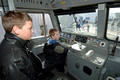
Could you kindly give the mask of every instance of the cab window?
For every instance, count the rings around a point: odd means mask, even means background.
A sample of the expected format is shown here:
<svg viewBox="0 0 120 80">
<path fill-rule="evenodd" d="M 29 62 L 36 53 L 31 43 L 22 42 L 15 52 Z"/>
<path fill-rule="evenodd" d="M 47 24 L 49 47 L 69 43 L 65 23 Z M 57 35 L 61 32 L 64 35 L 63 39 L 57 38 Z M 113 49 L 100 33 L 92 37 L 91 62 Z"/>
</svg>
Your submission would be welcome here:
<svg viewBox="0 0 120 80">
<path fill-rule="evenodd" d="M 44 36 L 44 32 L 43 19 L 44 21 L 45 19 L 45 34 L 48 35 L 49 29 L 53 28 L 53 27 L 49 14 L 45 13 L 44 14 L 45 18 L 44 16 L 44 19 L 43 18 L 43 14 L 41 13 L 37 14 L 39 13 L 29 13 L 29 14 L 31 17 L 33 21 L 33 31 L 34 29 L 33 37 L 31 38 L 37 37 Z"/>
<path fill-rule="evenodd" d="M 109 12 L 107 26 L 107 32 L 106 36 L 108 39 L 115 40 L 117 36 L 120 36 L 120 7 L 115 7 L 113 8 L 109 8 Z M 119 40 L 120 42 L 120 39 Z"/>
<path fill-rule="evenodd" d="M 78 34 L 86 35 L 97 36 L 97 29 L 98 25 L 97 27 L 98 13 L 97 15 L 98 11 L 96 8 L 94 11 L 90 12 L 85 12 L 72 14 L 58 15 L 58 19 L 60 24 L 60 27 L 62 32 L 66 32 Z"/>
<path fill-rule="evenodd" d="M 4 37 L 5 31 L 2 25 L 2 16 L 3 14 L 1 6 L 0 9 L 0 44 L 1 42 L 2 41 Z"/>
<path fill-rule="evenodd" d="M 53 28 L 52 22 L 49 14 L 45 14 L 45 27 L 46 35 L 49 35 L 49 31 L 52 27 Z"/>
<path fill-rule="evenodd" d="M 2 25 L 1 15 L 0 18 L 0 44 L 1 42 L 2 41 L 4 37 L 5 31 Z"/>
</svg>

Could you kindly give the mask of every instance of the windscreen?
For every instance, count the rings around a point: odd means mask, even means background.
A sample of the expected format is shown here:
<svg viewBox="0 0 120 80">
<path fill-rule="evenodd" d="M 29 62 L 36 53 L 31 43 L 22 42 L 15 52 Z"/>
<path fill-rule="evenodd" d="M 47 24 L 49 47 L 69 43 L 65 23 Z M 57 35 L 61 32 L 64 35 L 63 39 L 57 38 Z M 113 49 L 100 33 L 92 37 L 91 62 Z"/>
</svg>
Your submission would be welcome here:
<svg viewBox="0 0 120 80">
<path fill-rule="evenodd" d="M 97 34 L 97 28 L 98 14 L 97 15 L 98 11 L 96 8 L 95 12 L 91 12 L 81 13 L 72 14 L 58 15 L 58 19 L 60 24 L 60 27 L 62 32 L 66 32 L 78 34 L 87 35 L 96 36 Z"/>
</svg>

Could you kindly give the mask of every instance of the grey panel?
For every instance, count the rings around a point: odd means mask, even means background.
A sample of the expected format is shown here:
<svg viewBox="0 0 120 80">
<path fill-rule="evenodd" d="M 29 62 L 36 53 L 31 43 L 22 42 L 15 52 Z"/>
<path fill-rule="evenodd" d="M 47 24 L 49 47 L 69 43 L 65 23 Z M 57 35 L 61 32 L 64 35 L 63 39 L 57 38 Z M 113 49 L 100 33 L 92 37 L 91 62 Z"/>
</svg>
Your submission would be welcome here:
<svg viewBox="0 0 120 80">
<path fill-rule="evenodd" d="M 103 39 L 104 37 L 105 30 L 106 18 L 107 13 L 106 4 L 99 4 L 98 7 L 98 24 L 97 37 Z"/>
<path fill-rule="evenodd" d="M 51 10 L 56 9 L 69 9 L 71 7 L 81 6 L 85 5 L 83 6 L 88 5 L 97 4 L 107 2 L 112 2 L 117 0 L 55 0 L 51 2 L 49 1 L 51 0 L 11 0 L 13 1 L 14 1 L 14 4 L 17 9 L 21 9 L 19 8 L 24 9 L 22 8 L 27 9 L 40 9 L 44 10 L 45 9 L 49 10 L 53 9 Z M 10 0 L 10 2 L 12 1 Z"/>
<path fill-rule="evenodd" d="M 52 8 L 54 9 L 62 9 L 60 8 L 65 9 L 69 9 L 67 8 L 71 7 L 71 0 L 53 0 L 55 1 L 51 4 L 57 6 Z"/>
<path fill-rule="evenodd" d="M 43 52 L 43 48 L 46 41 L 46 37 L 41 37 L 39 38 L 35 38 L 30 41 L 30 43 L 29 47 L 32 52 L 37 55 Z"/>
<path fill-rule="evenodd" d="M 48 0 L 14 0 L 15 7 L 18 8 L 32 9 L 50 9 L 51 7 L 50 1 L 49 3 Z"/>
<path fill-rule="evenodd" d="M 105 74 L 103 75 L 103 79 L 101 80 L 106 80 L 107 77 L 112 77 L 113 78 L 120 77 L 120 58 L 119 57 L 111 56 L 108 58 L 108 60 L 105 66 L 106 70 Z"/>
<path fill-rule="evenodd" d="M 71 5 L 74 6 L 81 6 L 85 5 L 83 6 L 88 5 L 95 4 L 98 3 L 96 4 L 106 2 L 111 1 L 109 2 L 115 1 L 117 0 L 71 0 Z M 118 1 L 119 1 L 120 0 L 118 0 Z"/>
<path fill-rule="evenodd" d="M 105 64 L 108 57 L 108 42 L 105 40 L 100 39 L 93 37 L 89 37 L 85 36 L 87 37 L 87 41 L 84 43 L 80 41 L 83 44 L 81 45 L 85 45 L 87 47 L 81 50 L 82 51 L 76 50 L 71 48 L 68 54 L 67 55 L 67 69 L 68 73 L 69 73 L 75 77 L 79 80 L 100 80 L 98 79 L 103 80 L 99 78 L 101 77 L 102 79 L 101 75 L 104 75 L 102 74 L 103 70 L 103 67 Z M 89 56 L 91 57 L 86 57 L 86 53 L 90 50 L 93 50 L 94 51 L 93 55 Z M 70 43 L 71 44 L 77 44 L 75 43 L 71 43 L 72 39 L 75 39 L 76 35 L 71 35 L 70 41 L 65 44 L 69 43 L 68 44 Z M 61 35 L 61 39 L 62 38 L 66 39 L 66 37 Z M 66 34 L 68 34 L 67 32 Z"/>
<path fill-rule="evenodd" d="M 100 69 L 101 68 L 99 68 L 93 64 L 90 63 L 90 62 L 80 58 L 74 56 L 73 54 L 69 53 L 67 57 L 67 66 L 68 72 L 78 79 L 79 80 L 98 80 L 99 79 Z"/>
</svg>

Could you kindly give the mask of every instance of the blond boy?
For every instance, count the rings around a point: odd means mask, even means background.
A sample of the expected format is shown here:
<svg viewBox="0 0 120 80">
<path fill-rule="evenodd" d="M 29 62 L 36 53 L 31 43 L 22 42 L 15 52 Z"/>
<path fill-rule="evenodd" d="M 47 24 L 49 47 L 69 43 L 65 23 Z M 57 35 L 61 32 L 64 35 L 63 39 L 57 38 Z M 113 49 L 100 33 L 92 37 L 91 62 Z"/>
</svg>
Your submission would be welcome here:
<svg viewBox="0 0 120 80">
<path fill-rule="evenodd" d="M 26 43 L 27 43 L 29 39 L 30 40 L 33 33 L 32 24 L 32 20 L 30 16 L 25 12 L 17 11 L 10 11 L 6 13 L 2 18 L 2 24 L 5 30 L 6 31 L 5 36 L 0 45 L 0 78 L 3 80 L 35 80 L 34 69 L 32 65 L 32 63 L 29 58 L 25 49 Z"/>
<path fill-rule="evenodd" d="M 64 72 L 64 68 L 65 60 L 68 50 L 68 49 L 64 47 L 58 42 L 59 38 L 59 31 L 56 29 L 50 29 L 49 33 L 50 37 L 50 38 L 45 45 L 43 50 L 46 55 L 45 66 L 46 67 L 50 67 L 54 65 L 55 67 L 55 69 L 56 67 L 58 71 L 63 72 Z"/>
</svg>

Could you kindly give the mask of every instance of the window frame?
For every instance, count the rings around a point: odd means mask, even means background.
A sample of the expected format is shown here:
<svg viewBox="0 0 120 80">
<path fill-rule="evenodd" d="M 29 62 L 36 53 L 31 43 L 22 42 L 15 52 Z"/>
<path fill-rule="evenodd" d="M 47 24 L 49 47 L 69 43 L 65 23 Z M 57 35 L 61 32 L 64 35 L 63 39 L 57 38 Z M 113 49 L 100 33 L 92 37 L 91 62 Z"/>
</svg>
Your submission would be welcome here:
<svg viewBox="0 0 120 80">
<path fill-rule="evenodd" d="M 38 38 L 45 37 L 49 34 L 46 34 L 46 29 L 44 28 L 46 28 L 45 24 L 46 26 L 45 15 L 46 14 L 48 14 L 51 21 L 52 26 L 53 28 L 53 23 L 50 15 L 49 12 L 38 12 L 40 13 L 36 12 L 28 12 L 28 14 L 41 14 L 42 16 L 41 15 L 42 19 L 42 23 L 43 27 L 44 35 L 36 36 L 34 36 L 30 39 Z"/>
<path fill-rule="evenodd" d="M 105 32 L 104 38 L 109 41 L 116 42 L 115 40 L 117 39 L 114 40 L 112 39 L 109 39 L 107 36 L 108 23 L 109 16 L 109 12 L 110 8 L 116 8 L 120 7 L 120 3 L 116 2 L 114 3 L 108 3 L 107 6 L 107 14 L 106 19 Z M 118 42 L 119 43 L 120 43 L 119 39 Z"/>
</svg>

